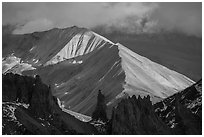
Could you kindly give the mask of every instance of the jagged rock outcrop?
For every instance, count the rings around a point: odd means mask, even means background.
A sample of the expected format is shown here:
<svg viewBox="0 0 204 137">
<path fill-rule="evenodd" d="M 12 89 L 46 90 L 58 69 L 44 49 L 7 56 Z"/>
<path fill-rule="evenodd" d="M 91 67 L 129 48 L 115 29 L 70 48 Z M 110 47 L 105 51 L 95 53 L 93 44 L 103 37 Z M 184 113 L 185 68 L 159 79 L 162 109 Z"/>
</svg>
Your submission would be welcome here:
<svg viewBox="0 0 204 137">
<path fill-rule="evenodd" d="M 109 129 L 109 133 L 112 134 L 124 134 L 128 135 L 135 134 L 139 135 L 140 134 L 149 134 L 153 135 L 154 134 L 172 134 L 172 130 L 155 114 L 154 109 L 150 100 L 150 96 L 145 97 L 142 99 L 139 95 L 138 99 L 134 96 L 131 98 L 125 99 L 121 101 L 118 105 L 113 111 Z"/>
<path fill-rule="evenodd" d="M 95 120 L 100 120 L 106 122 L 108 119 L 106 113 L 106 109 L 105 96 L 101 93 L 100 89 L 97 97 L 97 104 L 95 110 L 92 115 L 92 119 Z"/>
<path fill-rule="evenodd" d="M 137 98 L 134 96 L 130 98 L 124 99 L 119 103 L 117 107 L 113 109 L 112 118 L 108 123 L 108 127 L 107 132 L 110 134 L 150 134 L 148 135 L 157 134 L 165 134 L 163 135 L 171 134 L 175 134 L 190 135 L 188 134 L 196 135 L 202 134 L 202 85 L 201 80 L 196 83 L 182 91 L 171 96 L 165 99 L 164 100 L 153 105 L 151 101 L 149 96 L 142 98 L 140 96 Z"/>
<path fill-rule="evenodd" d="M 94 125 L 98 131 L 100 135 L 101 134 L 107 134 L 106 131 L 108 119 L 106 110 L 107 108 L 105 101 L 105 97 L 102 93 L 101 90 L 99 90 L 97 98 L 97 104 L 93 113 L 92 114 L 92 121 L 91 119 L 90 124 Z"/>
<path fill-rule="evenodd" d="M 198 82 L 189 87 L 182 91 L 167 98 L 162 101 L 155 104 L 154 105 L 155 111 L 160 118 L 170 127 L 174 129 L 175 129 L 176 134 L 201 134 L 202 128 L 202 80 L 199 80 Z"/>
<path fill-rule="evenodd" d="M 179 102 L 179 99 L 176 99 L 175 112 L 175 120 L 176 124 L 174 129 L 176 134 L 191 135 L 197 135 L 202 134 L 202 119 L 201 119 L 196 115 L 191 112 L 189 108 L 188 110 L 183 104 L 182 106 Z"/>
<path fill-rule="evenodd" d="M 6 74 L 8 75 L 3 75 L 3 115 L 3 130 L 3 134 L 97 134 L 97 130 L 93 126 L 88 123 L 81 122 L 73 116 L 70 115 L 62 111 L 59 107 L 57 103 L 57 99 L 51 95 L 51 88 L 42 83 L 40 77 L 36 76 L 35 78 L 11 74 Z M 13 124 L 17 125 L 8 130 L 7 128 Z M 6 111 L 10 109 L 11 115 L 7 115 Z M 22 129 L 19 131 L 20 127 Z M 25 106 L 26 103 L 26 108 Z"/>
</svg>

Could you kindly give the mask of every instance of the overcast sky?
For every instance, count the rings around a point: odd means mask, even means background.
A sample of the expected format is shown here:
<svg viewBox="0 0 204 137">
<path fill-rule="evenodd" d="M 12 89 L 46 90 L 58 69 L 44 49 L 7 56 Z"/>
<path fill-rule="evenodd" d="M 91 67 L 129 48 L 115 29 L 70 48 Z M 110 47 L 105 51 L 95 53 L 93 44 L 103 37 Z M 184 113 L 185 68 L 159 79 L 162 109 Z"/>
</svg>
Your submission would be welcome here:
<svg viewBox="0 0 204 137">
<path fill-rule="evenodd" d="M 91 28 L 102 25 L 107 26 L 107 28 L 111 26 L 117 29 L 122 29 L 126 31 L 130 31 L 132 33 L 136 33 L 141 31 L 146 32 L 153 32 L 161 29 L 168 30 L 174 30 L 183 32 L 192 35 L 201 36 L 202 32 L 202 3 L 3 3 L 2 12 L 2 19 L 3 25 L 8 24 L 17 24 L 18 26 L 14 32 L 18 34 L 29 33 L 36 31 L 41 31 L 50 29 L 55 27 L 62 28 L 71 26 L 75 25 L 81 27 Z"/>
</svg>

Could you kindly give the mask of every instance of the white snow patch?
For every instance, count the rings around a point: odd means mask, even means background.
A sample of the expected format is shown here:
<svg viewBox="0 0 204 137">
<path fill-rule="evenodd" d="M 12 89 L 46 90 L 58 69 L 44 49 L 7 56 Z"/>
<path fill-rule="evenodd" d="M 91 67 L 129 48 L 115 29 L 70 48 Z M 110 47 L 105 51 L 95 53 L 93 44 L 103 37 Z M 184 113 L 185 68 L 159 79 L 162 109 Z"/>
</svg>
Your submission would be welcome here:
<svg viewBox="0 0 204 137">
<path fill-rule="evenodd" d="M 81 60 L 76 63 L 80 64 L 84 62 L 83 61 Z"/>
<path fill-rule="evenodd" d="M 67 92 L 63 93 L 66 95 L 69 93 Z"/>
<path fill-rule="evenodd" d="M 59 100 L 59 98 L 57 98 L 57 101 L 59 106 L 62 110 L 63 111 L 69 114 L 74 116 L 76 118 L 84 122 L 87 122 L 91 120 L 93 118 L 90 117 L 76 112 L 66 109 L 64 105 L 64 102 Z M 70 109 L 70 106 L 69 107 Z"/>
<path fill-rule="evenodd" d="M 3 60 L 2 61 L 2 72 L 3 74 L 7 73 L 7 71 L 14 73 L 20 74 L 21 76 L 21 72 L 27 70 L 32 70 L 37 68 L 34 68 L 31 64 L 25 63 L 24 64 L 22 60 L 21 62 L 21 59 L 13 55 L 12 55 L 8 57 Z"/>
<path fill-rule="evenodd" d="M 75 57 L 89 53 L 96 49 L 103 47 L 106 43 L 114 44 L 110 46 L 110 48 L 115 44 L 114 43 L 102 36 L 97 34 L 96 33 L 91 31 L 88 31 L 84 33 L 79 32 L 77 35 L 73 36 L 71 40 L 55 55 L 52 59 L 45 63 L 45 65 L 55 64 L 62 61 L 66 59 L 74 58 Z M 81 61 L 77 63 L 79 64 L 83 63 Z M 77 62 L 72 62 L 75 63 Z"/>
<path fill-rule="evenodd" d="M 35 60 L 34 64 L 35 62 L 35 64 L 39 62 L 39 60 Z"/>
<path fill-rule="evenodd" d="M 34 50 L 36 47 L 35 45 L 34 47 L 33 47 L 29 50 L 30 52 Z"/>
<path fill-rule="evenodd" d="M 75 64 L 77 63 L 75 59 L 72 63 Z"/>
<path fill-rule="evenodd" d="M 92 118 L 90 117 L 76 112 L 63 108 L 62 110 L 67 113 L 74 116 L 76 118 L 80 120 L 80 121 L 87 122 L 91 121 Z"/>
<path fill-rule="evenodd" d="M 17 119 L 15 115 L 15 111 L 17 107 L 18 106 L 22 106 L 26 108 L 30 107 L 29 106 L 29 104 L 20 103 L 12 102 L 2 102 L 2 104 L 3 112 L 2 112 L 5 118 L 5 116 L 10 119 L 8 120 L 11 121 L 15 122 L 19 125 L 22 125 Z"/>
</svg>

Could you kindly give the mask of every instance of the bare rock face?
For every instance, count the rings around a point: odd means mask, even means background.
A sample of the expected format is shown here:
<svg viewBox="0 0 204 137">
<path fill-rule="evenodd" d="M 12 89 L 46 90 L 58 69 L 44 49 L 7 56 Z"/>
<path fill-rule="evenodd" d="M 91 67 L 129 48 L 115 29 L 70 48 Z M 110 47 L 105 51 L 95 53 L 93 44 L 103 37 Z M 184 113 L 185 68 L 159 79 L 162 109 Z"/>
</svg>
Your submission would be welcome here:
<svg viewBox="0 0 204 137">
<path fill-rule="evenodd" d="M 152 105 L 150 100 L 150 96 L 145 97 L 142 99 L 139 95 L 138 99 L 134 96 L 131 98 L 125 99 L 121 101 L 118 105 L 113 111 L 111 122 L 111 126 L 110 134 L 128 134 L 126 135 L 135 134 L 172 134 L 171 130 L 168 126 L 164 124 L 162 120 L 155 114 L 154 109 Z"/>
<path fill-rule="evenodd" d="M 194 135 L 201 135 L 202 133 L 202 119 L 201 119 L 196 115 L 191 112 L 190 109 L 188 109 L 184 106 L 179 103 L 178 98 L 176 101 L 175 118 L 176 125 L 174 129 L 176 134 Z"/>
<path fill-rule="evenodd" d="M 202 84 L 202 80 L 199 80 L 198 82 L 189 87 L 182 91 L 167 98 L 162 101 L 157 103 L 154 105 L 155 111 L 160 118 L 170 127 L 174 129 L 176 134 L 202 134 Z"/>
<path fill-rule="evenodd" d="M 201 80 L 196 83 L 182 91 L 171 96 L 165 99 L 164 100 L 153 105 L 151 101 L 149 96 L 142 98 L 139 96 L 137 99 L 134 95 L 132 98 L 124 99 L 119 103 L 117 107 L 113 109 L 112 117 L 108 124 L 108 130 L 107 128 L 109 134 L 148 134 L 146 135 L 161 134 L 166 135 L 173 134 L 177 134 L 187 135 L 191 134 L 196 135 L 202 134 L 202 85 Z"/>
<path fill-rule="evenodd" d="M 50 88 L 41 82 L 40 76 L 36 76 L 35 78 L 17 75 L 11 74 L 7 74 L 3 76 L 3 91 L 2 89 L 3 95 L 3 134 L 45 134 L 45 135 L 52 134 L 97 134 L 97 130 L 93 126 L 88 123 L 81 122 L 73 116 L 70 115 L 62 111 L 59 107 L 57 103 L 57 99 L 52 96 Z"/>
<path fill-rule="evenodd" d="M 92 119 L 95 120 L 100 120 L 106 122 L 108 119 L 106 113 L 106 109 L 105 96 L 100 92 L 102 91 L 99 91 L 97 99 L 97 104 L 95 110 L 92 115 Z"/>
</svg>

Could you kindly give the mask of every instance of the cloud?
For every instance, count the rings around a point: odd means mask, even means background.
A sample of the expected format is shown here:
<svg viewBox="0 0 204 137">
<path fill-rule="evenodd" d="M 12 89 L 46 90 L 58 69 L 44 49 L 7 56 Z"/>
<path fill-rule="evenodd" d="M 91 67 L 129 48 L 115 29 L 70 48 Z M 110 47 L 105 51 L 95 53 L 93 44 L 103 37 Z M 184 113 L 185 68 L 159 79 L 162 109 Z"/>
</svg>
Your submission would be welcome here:
<svg viewBox="0 0 204 137">
<path fill-rule="evenodd" d="M 39 20 L 35 20 L 27 22 L 24 26 L 16 28 L 13 32 L 13 34 L 18 34 L 31 33 L 37 31 L 48 30 L 53 28 L 54 26 L 54 24 L 50 21 L 46 19 L 37 19 Z"/>
<path fill-rule="evenodd" d="M 107 27 L 106 29 L 112 28 L 132 33 L 148 32 L 152 32 L 159 29 L 174 30 L 178 30 L 186 33 L 192 35 L 201 35 L 201 29 L 202 25 L 201 20 L 202 19 L 201 10 L 202 8 L 201 3 L 137 3 L 139 2 L 132 3 L 128 3 L 122 2 L 124 3 L 3 3 L 2 12 L 3 10 L 2 18 L 3 24 L 24 24 L 13 32 L 22 34 L 25 33 L 29 33 L 35 31 L 41 31 L 50 29 L 52 27 L 57 27 L 62 28 L 72 26 L 74 25 L 82 27 L 91 28 L 96 27 L 102 25 Z"/>
<path fill-rule="evenodd" d="M 153 3 L 152 4 L 136 3 L 3 3 L 3 24 L 10 23 L 15 23 L 23 24 L 25 25 L 15 31 L 15 33 L 21 32 L 19 33 L 30 33 L 32 29 L 34 31 L 45 30 L 49 28 L 44 25 L 48 22 L 43 19 L 47 19 L 55 25 L 54 27 L 61 27 L 59 28 L 67 27 L 75 25 L 82 27 L 92 28 L 93 27 L 104 24 L 110 24 L 114 25 L 119 21 L 122 23 L 129 15 L 139 18 L 146 14 L 155 8 L 158 5 Z M 30 29 L 27 27 L 32 27 Z"/>
<path fill-rule="evenodd" d="M 159 3 L 160 6 L 158 8 L 151 16 L 152 20 L 157 20 L 159 24 L 158 23 L 157 27 L 166 29 L 167 30 L 175 30 L 183 32 L 188 34 L 191 35 L 201 36 L 202 34 L 202 4 L 201 2 L 191 3 L 181 3 L 175 2 L 177 3 Z"/>
</svg>

